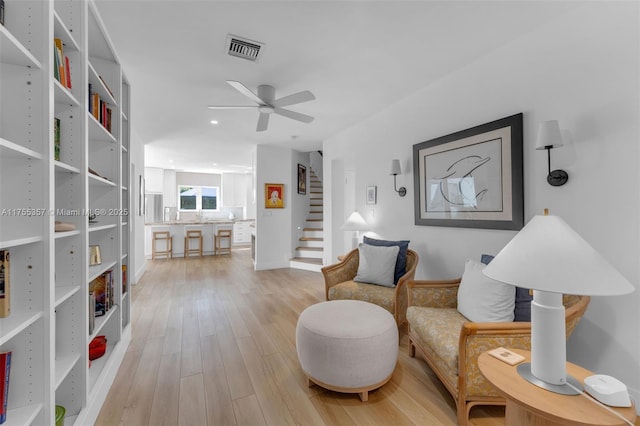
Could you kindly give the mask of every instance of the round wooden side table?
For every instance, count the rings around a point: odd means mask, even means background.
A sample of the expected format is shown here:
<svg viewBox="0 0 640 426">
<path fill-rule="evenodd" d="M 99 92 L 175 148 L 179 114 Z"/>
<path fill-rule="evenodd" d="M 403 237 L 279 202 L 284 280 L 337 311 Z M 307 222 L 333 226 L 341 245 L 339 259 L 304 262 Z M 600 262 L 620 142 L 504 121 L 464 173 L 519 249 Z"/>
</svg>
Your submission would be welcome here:
<svg viewBox="0 0 640 426">
<path fill-rule="evenodd" d="M 610 426 L 627 425 L 624 421 L 581 395 L 568 396 L 555 393 L 538 387 L 521 378 L 516 369 L 517 365 L 512 366 L 491 356 L 488 352 L 484 352 L 478 359 L 479 368 L 482 373 L 507 400 L 505 417 L 506 425 L 520 426 L 527 425 L 543 426 L 576 425 Z M 567 363 L 567 373 L 576 378 L 580 383 L 593 373 L 572 363 Z M 626 408 L 610 407 L 632 422 L 636 419 L 635 406 Z M 530 362 L 530 352 L 517 349 L 509 349 L 526 357 L 525 362 Z"/>
</svg>

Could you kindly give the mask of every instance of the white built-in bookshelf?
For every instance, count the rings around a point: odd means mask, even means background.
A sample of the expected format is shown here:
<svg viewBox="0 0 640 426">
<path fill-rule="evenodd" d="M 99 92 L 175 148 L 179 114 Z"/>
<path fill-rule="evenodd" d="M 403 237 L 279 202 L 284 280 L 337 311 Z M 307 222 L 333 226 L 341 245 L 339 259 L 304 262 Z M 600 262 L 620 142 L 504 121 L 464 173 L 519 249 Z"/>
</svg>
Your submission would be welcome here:
<svg viewBox="0 0 640 426">
<path fill-rule="evenodd" d="M 91 0 L 5 0 L 5 23 L 0 28 L 0 230 L 0 249 L 10 252 L 10 315 L 0 319 L 0 352 L 11 351 L 12 355 L 6 425 L 54 425 L 56 404 L 66 408 L 65 425 L 93 424 L 131 339 L 129 276 L 125 288 L 122 270 L 129 264 L 131 187 L 130 178 L 130 87 L 96 8 Z M 93 330 L 89 332 L 89 282 L 106 271 L 112 271 L 114 284 L 113 303 L 104 316 L 96 317 Z M 54 41 L 61 39 L 71 78 L 59 81 L 55 74 L 56 56 Z M 88 345 L 97 335 L 106 335 L 108 344 L 105 356 L 89 362 Z M 108 120 L 97 118 L 89 111 L 93 102 L 88 85 L 111 110 Z M 90 246 L 100 245 L 101 264 L 89 266 Z M 55 118 L 59 119 L 60 159 L 55 159 Z M 55 233 L 55 220 L 73 224 L 75 229 Z M 89 213 L 97 213 L 96 219 L 89 224 Z"/>
</svg>

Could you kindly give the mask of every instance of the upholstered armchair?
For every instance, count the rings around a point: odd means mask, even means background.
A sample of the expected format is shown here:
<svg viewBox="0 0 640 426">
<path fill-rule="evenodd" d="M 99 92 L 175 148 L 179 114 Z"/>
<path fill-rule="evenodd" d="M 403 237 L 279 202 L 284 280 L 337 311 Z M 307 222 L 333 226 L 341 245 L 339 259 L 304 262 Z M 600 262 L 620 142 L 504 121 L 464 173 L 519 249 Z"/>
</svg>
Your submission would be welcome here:
<svg viewBox="0 0 640 426">
<path fill-rule="evenodd" d="M 442 281 L 412 281 L 408 283 L 408 299 L 407 320 L 409 324 L 409 346 L 410 356 L 414 357 L 417 351 L 426 361 L 453 397 L 457 406 L 457 416 L 459 425 L 468 425 L 469 410 L 476 405 L 504 405 L 505 401 L 479 371 L 478 358 L 482 352 L 498 347 L 513 348 L 530 350 L 531 342 L 531 322 L 471 322 L 457 311 L 457 294 L 461 279 Z M 568 338 L 586 310 L 590 300 L 587 296 L 565 296 L 563 300 L 565 306 L 566 334 Z"/>
<path fill-rule="evenodd" d="M 407 297 L 407 283 L 414 279 L 416 267 L 419 259 L 417 253 L 411 249 L 407 250 L 406 273 L 399 278 L 395 287 L 389 287 L 353 281 L 357 274 L 359 263 L 359 252 L 357 248 L 342 257 L 339 263 L 321 268 L 325 280 L 326 300 L 352 299 L 366 301 L 381 306 L 390 312 L 394 317 L 399 327 L 406 321 Z"/>
</svg>

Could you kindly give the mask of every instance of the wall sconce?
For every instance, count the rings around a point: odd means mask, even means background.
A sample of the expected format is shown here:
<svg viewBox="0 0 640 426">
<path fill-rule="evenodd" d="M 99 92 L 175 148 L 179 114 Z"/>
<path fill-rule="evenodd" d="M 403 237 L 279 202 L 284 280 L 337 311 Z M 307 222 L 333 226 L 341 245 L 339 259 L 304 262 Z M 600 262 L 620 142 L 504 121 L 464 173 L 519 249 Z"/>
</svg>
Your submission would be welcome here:
<svg viewBox="0 0 640 426">
<path fill-rule="evenodd" d="M 550 149 L 563 146 L 563 140 L 561 131 L 557 119 L 540 123 L 538 131 L 538 135 L 536 143 L 536 150 L 547 150 L 548 156 L 548 169 L 547 182 L 553 186 L 560 186 L 565 184 L 568 180 L 568 174 L 563 170 L 559 170 L 559 169 L 551 171 Z"/>
<path fill-rule="evenodd" d="M 397 159 L 393 159 L 391 165 L 391 170 L 390 174 L 394 176 L 394 190 L 398 193 L 400 197 L 404 197 L 406 194 L 406 188 L 401 186 L 398 190 L 396 187 L 396 175 L 401 174 L 401 170 L 400 161 Z"/>
</svg>

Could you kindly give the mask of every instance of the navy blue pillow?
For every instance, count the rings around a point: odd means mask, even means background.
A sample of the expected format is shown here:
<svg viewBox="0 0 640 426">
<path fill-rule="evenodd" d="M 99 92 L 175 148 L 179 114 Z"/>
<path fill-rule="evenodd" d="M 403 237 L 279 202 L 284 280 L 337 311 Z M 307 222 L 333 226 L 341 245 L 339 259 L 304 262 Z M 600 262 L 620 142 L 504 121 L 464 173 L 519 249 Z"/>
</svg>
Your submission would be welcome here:
<svg viewBox="0 0 640 426">
<path fill-rule="evenodd" d="M 394 274 L 394 284 L 397 284 L 398 280 L 406 273 L 406 263 L 408 246 L 410 241 L 406 240 L 398 241 L 393 241 L 379 240 L 363 236 L 363 243 L 366 244 L 376 246 L 399 246 L 399 251 L 396 262 Z"/>
<path fill-rule="evenodd" d="M 515 306 L 514 313 L 515 315 L 514 322 L 531 322 L 531 302 L 533 298 L 530 294 L 529 289 L 524 288 L 516 287 Z M 490 263 L 494 256 L 486 254 L 482 254 L 481 259 L 481 263 L 486 265 Z"/>
</svg>

